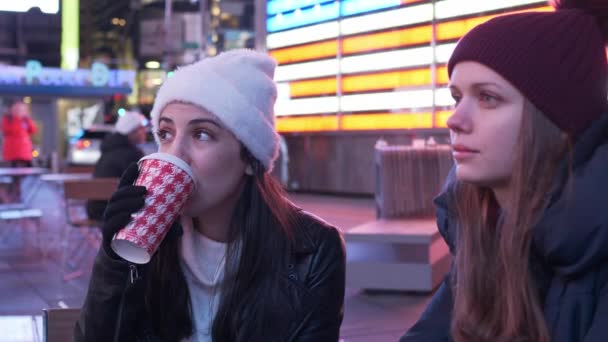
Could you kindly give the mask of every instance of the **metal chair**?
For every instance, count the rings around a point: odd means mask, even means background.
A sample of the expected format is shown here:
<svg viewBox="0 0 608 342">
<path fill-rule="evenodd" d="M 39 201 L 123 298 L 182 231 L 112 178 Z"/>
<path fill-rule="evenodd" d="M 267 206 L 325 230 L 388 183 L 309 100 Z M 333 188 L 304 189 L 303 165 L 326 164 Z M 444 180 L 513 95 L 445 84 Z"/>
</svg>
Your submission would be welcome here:
<svg viewBox="0 0 608 342">
<path fill-rule="evenodd" d="M 24 227 L 26 223 L 34 222 L 37 234 L 39 233 L 40 227 L 40 220 L 42 216 L 42 210 L 35 208 L 30 208 L 24 205 L 12 205 L 0 204 L 0 222 L 10 224 L 16 224 L 20 227 Z M 9 238 L 5 235 L 1 240 L 3 242 Z M 37 238 L 37 247 L 40 247 L 40 242 Z"/>
<path fill-rule="evenodd" d="M 36 192 L 37 184 L 30 184 L 34 190 L 30 191 L 28 195 L 23 200 L 21 194 L 21 182 L 16 182 L 11 177 L 2 176 L 0 180 L 3 186 L 9 188 L 8 192 L 3 190 L 0 208 L 0 226 L 18 227 L 23 231 L 30 224 L 34 223 L 36 242 L 36 249 L 40 250 L 40 220 L 42 216 L 42 211 L 37 208 L 32 208 L 30 204 L 32 196 Z M 2 229 L 0 232 L 0 244 L 5 244 L 8 240 L 14 236 L 15 231 L 10 229 Z M 21 235 L 26 245 L 28 234 Z"/>
</svg>

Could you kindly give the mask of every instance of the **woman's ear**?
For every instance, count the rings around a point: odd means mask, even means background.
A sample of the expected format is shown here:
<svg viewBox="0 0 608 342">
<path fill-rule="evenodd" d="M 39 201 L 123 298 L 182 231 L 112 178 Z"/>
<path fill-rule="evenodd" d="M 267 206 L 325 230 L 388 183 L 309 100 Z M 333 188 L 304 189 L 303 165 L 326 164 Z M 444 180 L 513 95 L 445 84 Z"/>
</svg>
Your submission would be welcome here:
<svg viewBox="0 0 608 342">
<path fill-rule="evenodd" d="M 253 175 L 253 169 L 251 165 L 247 165 L 246 169 L 245 170 L 245 174 L 251 176 Z"/>
</svg>

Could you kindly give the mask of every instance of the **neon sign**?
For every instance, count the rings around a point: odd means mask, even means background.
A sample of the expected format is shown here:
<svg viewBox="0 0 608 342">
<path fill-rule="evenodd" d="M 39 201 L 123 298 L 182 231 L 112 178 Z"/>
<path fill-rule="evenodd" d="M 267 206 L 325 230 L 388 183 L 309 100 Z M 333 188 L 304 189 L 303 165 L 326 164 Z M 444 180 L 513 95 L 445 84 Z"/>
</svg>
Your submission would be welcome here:
<svg viewBox="0 0 608 342">
<path fill-rule="evenodd" d="M 17 12 L 26 12 L 35 7 L 39 8 L 43 13 L 52 14 L 57 14 L 59 11 L 59 0 L 21 0 L 17 1 L 0 1 L 0 11 Z"/>
<path fill-rule="evenodd" d="M 135 72 L 130 70 L 111 70 L 105 65 L 101 63 L 93 63 L 91 69 L 65 70 L 57 68 L 45 68 L 39 61 L 31 60 L 27 62 L 25 67 L 5 66 L 0 66 L 0 85 L 4 84 L 9 85 L 29 85 L 52 86 L 93 87 L 132 88 L 135 80 Z"/>
</svg>

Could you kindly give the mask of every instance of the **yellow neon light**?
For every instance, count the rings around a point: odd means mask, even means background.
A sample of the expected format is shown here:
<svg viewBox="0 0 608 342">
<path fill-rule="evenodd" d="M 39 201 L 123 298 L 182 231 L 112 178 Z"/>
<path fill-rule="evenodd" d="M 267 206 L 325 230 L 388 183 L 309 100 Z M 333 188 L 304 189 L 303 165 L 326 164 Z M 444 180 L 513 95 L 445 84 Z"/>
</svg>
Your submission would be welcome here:
<svg viewBox="0 0 608 342">
<path fill-rule="evenodd" d="M 447 128 L 447 124 L 446 123 L 448 119 L 452 114 L 452 111 L 441 111 L 436 113 L 435 120 L 435 127 L 440 128 Z"/>
<path fill-rule="evenodd" d="M 473 28 L 478 25 L 496 17 L 508 14 L 522 13 L 527 12 L 539 12 L 554 11 L 553 7 L 549 6 L 545 6 L 537 8 L 507 12 L 494 15 L 491 15 L 447 22 L 436 25 L 436 30 L 437 40 L 442 41 L 440 40 L 456 39 L 460 38 Z"/>
<path fill-rule="evenodd" d="M 408 129 L 431 128 L 433 123 L 432 118 L 432 113 L 376 113 L 372 114 L 348 115 L 342 116 L 342 126 L 343 130 L 371 130 L 394 129 Z"/>
<path fill-rule="evenodd" d="M 432 29 L 430 25 L 423 26 L 387 32 L 377 33 L 347 38 L 343 41 L 343 54 L 349 54 L 372 51 L 380 49 L 405 47 L 410 45 L 426 43 L 432 41 Z"/>
<path fill-rule="evenodd" d="M 289 83 L 290 93 L 290 97 L 295 98 L 304 96 L 323 95 L 335 95 L 337 91 L 337 84 L 338 82 L 336 76 L 331 78 L 327 78 L 315 80 L 305 81 L 297 81 Z"/>
<path fill-rule="evenodd" d="M 409 113 L 405 112 L 391 113 L 386 112 L 382 113 L 362 114 L 347 114 L 341 116 L 342 124 L 342 130 L 350 131 L 373 130 L 408 129 L 418 129 L 438 127 L 442 128 L 446 127 L 445 122 L 451 113 L 451 111 L 438 111 L 435 116 L 435 126 L 433 126 L 433 113 L 427 112 Z M 291 117 L 278 117 L 276 125 L 278 131 L 282 133 L 299 132 L 311 132 L 334 131 L 338 129 L 338 116 L 332 115 L 327 115 L 323 116 Z"/>
<path fill-rule="evenodd" d="M 277 117 L 277 130 L 284 133 L 297 132 L 335 131 L 339 129 L 348 131 L 398 129 L 437 128 L 447 128 L 446 123 L 452 111 L 437 111 L 434 116 L 430 112 L 416 113 L 399 112 L 395 113 L 386 112 L 367 114 L 358 114 L 299 116 L 287 116 Z M 432 29 L 430 25 L 416 27 L 387 32 L 368 34 L 344 38 L 341 52 L 345 55 L 391 48 L 397 48 L 426 43 L 431 41 Z M 381 72 L 366 75 L 344 76 L 342 80 L 342 89 L 343 93 L 427 85 L 431 83 L 431 72 L 430 68 L 393 72 Z M 270 52 L 280 64 L 291 63 L 335 56 L 335 52 L 338 47 L 336 41 L 328 41 L 278 49 Z M 457 20 L 441 23 L 436 26 L 437 41 L 454 40 L 460 38 L 475 26 L 500 15 L 534 11 L 554 11 L 550 5 L 526 10 L 506 12 L 501 14 Z M 336 77 L 327 77 L 322 79 L 303 81 L 294 81 L 289 83 L 290 94 L 291 98 L 304 96 L 335 95 L 338 86 Z M 437 86 L 448 83 L 447 70 L 445 66 L 439 66 L 437 70 Z M 410 0 L 402 0 L 403 4 Z"/>
<path fill-rule="evenodd" d="M 342 80 L 342 90 L 344 94 L 348 93 L 375 90 L 404 88 L 417 86 L 432 85 L 432 70 L 427 68 L 412 70 L 389 72 L 384 72 L 364 75 L 350 76 L 345 76 Z M 338 81 L 335 77 L 315 80 L 297 81 L 289 83 L 290 93 L 290 98 L 296 98 L 306 96 L 333 95 L 336 94 Z M 449 80 L 446 66 L 437 67 L 437 85 L 442 85 L 447 84 Z"/>
<path fill-rule="evenodd" d="M 328 116 L 300 117 L 280 117 L 276 118 L 276 129 L 280 132 L 286 133 L 287 132 L 304 132 L 327 131 L 334 131 L 338 130 L 338 117 L 335 115 L 326 115 Z"/>
<path fill-rule="evenodd" d="M 385 72 L 376 74 L 353 76 L 343 77 L 343 89 L 344 93 L 363 91 L 401 88 L 417 86 L 432 85 L 432 70 L 429 68 L 412 70 L 392 72 Z M 438 68 L 438 75 L 447 74 L 444 67 Z M 441 76 L 441 80 L 444 84 L 448 82 Z"/>
<path fill-rule="evenodd" d="M 422 26 L 378 33 L 368 34 L 345 38 L 342 43 L 342 54 L 347 55 L 364 52 L 369 52 L 381 49 L 400 48 L 419 44 L 430 43 L 432 39 L 432 25 Z M 270 51 L 271 55 L 281 64 L 299 62 L 336 56 L 338 47 L 336 40 L 293 47 L 282 48 Z M 437 35 L 438 40 L 447 40 L 460 38 L 475 26 L 500 15 L 536 11 L 552 11 L 553 7 L 547 6 L 542 7 L 479 17 L 444 22 L 436 25 Z"/>
<path fill-rule="evenodd" d="M 338 48 L 337 41 L 333 40 L 332 41 L 310 44 L 303 46 L 280 49 L 270 51 L 270 55 L 276 59 L 279 64 L 283 64 L 293 62 L 297 62 L 337 56 Z"/>
</svg>

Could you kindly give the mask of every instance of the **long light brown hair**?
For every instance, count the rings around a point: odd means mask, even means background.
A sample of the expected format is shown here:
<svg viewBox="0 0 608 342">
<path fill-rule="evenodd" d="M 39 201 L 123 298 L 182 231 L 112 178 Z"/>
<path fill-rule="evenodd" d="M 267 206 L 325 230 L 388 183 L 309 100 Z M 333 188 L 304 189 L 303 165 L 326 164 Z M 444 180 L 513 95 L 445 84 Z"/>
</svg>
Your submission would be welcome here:
<svg viewBox="0 0 608 342">
<path fill-rule="evenodd" d="M 515 161 L 510 183 L 510 194 L 504 207 L 500 209 L 491 189 L 458 181 L 455 185 L 453 205 L 455 205 L 458 223 L 458 242 L 455 260 L 456 274 L 453 280 L 454 308 L 451 331 L 455 342 L 549 342 L 550 338 L 545 322 L 537 285 L 530 271 L 530 260 L 532 229 L 546 207 L 546 196 L 551 187 L 554 173 L 559 163 L 567 157 L 570 145 L 569 138 L 530 103 L 526 102 L 518 141 L 515 151 Z"/>
</svg>

